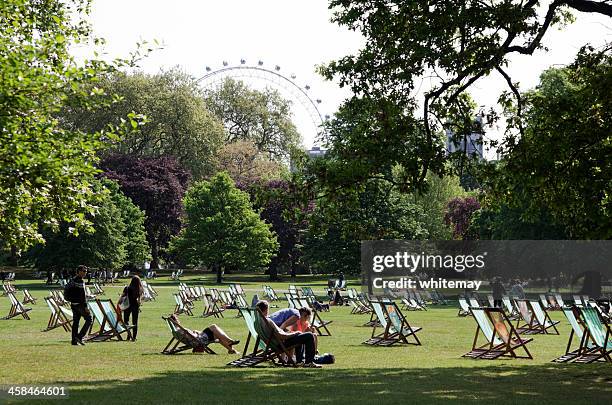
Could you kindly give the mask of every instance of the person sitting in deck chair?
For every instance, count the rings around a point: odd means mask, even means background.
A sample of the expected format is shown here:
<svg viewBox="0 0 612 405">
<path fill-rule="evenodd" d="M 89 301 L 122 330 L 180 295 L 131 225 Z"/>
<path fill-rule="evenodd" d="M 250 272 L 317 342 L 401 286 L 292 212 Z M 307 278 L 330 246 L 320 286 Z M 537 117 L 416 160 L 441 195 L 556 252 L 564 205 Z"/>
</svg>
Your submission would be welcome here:
<svg viewBox="0 0 612 405">
<path fill-rule="evenodd" d="M 236 354 L 238 353 L 232 346 L 239 344 L 240 340 L 235 340 L 229 337 L 225 331 L 215 324 L 213 324 L 205 328 L 202 332 L 196 331 L 183 327 L 186 332 L 197 339 L 205 346 L 217 340 L 218 340 L 221 345 L 228 350 L 228 354 Z M 181 325 L 178 318 L 174 313 L 170 317 L 177 325 Z"/>
<path fill-rule="evenodd" d="M 304 362 L 304 367 L 320 368 L 321 366 L 313 362 L 315 354 L 315 337 L 313 333 L 309 332 L 286 332 L 277 326 L 277 324 L 269 318 L 269 305 L 267 301 L 263 300 L 258 302 L 256 306 L 274 329 L 277 336 L 286 346 L 298 346 L 303 347 L 304 350 L 296 350 L 296 362 L 299 363 Z"/>
<path fill-rule="evenodd" d="M 315 353 L 318 353 L 318 337 L 315 329 L 310 323 L 310 321 L 312 314 L 311 308 L 303 307 L 299 309 L 299 319 L 289 328 L 293 331 L 301 332 L 302 333 L 311 332 L 314 336 Z M 303 345 L 302 348 L 303 351 Z"/>
<path fill-rule="evenodd" d="M 281 329 L 285 331 L 289 330 L 300 318 L 300 313 L 297 309 L 293 308 L 285 308 L 277 311 L 269 315 L 268 318 L 272 321 Z M 257 303 L 262 302 L 261 300 Z"/>
</svg>

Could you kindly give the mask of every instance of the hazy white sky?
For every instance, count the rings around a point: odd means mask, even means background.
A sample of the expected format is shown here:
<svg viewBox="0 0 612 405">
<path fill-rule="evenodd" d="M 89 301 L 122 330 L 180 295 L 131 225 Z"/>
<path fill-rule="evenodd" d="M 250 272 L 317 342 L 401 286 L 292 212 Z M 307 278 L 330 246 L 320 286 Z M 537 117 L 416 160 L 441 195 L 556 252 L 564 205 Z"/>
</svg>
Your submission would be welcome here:
<svg viewBox="0 0 612 405">
<path fill-rule="evenodd" d="M 205 75 L 205 67 L 220 68 L 225 60 L 231 65 L 239 65 L 241 57 L 247 60 L 247 65 L 255 65 L 259 59 L 265 62 L 264 67 L 282 66 L 280 72 L 288 76 L 296 74 L 295 82 L 301 86 L 308 84 L 313 88 L 309 92 L 313 99 L 321 99 L 320 109 L 323 114 L 332 114 L 348 93 L 333 83 L 325 82 L 315 74 L 315 66 L 356 51 L 363 43 L 361 36 L 330 23 L 331 12 L 327 8 L 328 0 L 198 0 L 177 0 L 172 2 L 165 0 L 94 0 L 91 20 L 96 34 L 107 39 L 106 51 L 113 57 L 126 56 L 138 41 L 157 39 L 164 42 L 164 49 L 155 52 L 141 63 L 142 70 L 153 73 L 177 65 L 196 77 Z M 533 57 L 515 56 L 508 71 L 524 90 L 537 84 L 539 74 L 549 66 L 568 64 L 582 44 L 590 42 L 597 46 L 612 39 L 612 22 L 607 18 L 577 13 L 577 22 L 563 31 L 551 31 L 544 42 L 551 48 L 548 53 L 541 52 Z M 479 105 L 493 106 L 505 83 L 497 75 L 478 81 L 471 91 Z M 295 121 L 304 137 L 304 145 L 310 147 L 313 143 L 314 129 L 304 110 L 296 105 L 294 109 L 296 114 Z"/>
</svg>

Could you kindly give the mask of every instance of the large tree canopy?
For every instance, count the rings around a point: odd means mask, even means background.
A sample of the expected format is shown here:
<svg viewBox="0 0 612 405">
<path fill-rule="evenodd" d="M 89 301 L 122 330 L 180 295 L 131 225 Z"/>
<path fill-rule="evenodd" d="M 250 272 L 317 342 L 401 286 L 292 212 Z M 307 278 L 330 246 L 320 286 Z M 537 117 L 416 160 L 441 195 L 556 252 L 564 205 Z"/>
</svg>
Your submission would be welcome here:
<svg viewBox="0 0 612 405">
<path fill-rule="evenodd" d="M 208 91 L 206 95 L 206 101 L 209 108 L 224 124 L 226 129 L 225 144 L 241 140 L 251 141 L 259 151 L 265 153 L 269 159 L 286 161 L 295 149 L 299 147 L 300 136 L 292 120 L 291 105 L 290 101 L 284 99 L 278 91 L 268 88 L 261 91 L 249 88 L 245 83 L 228 78 L 217 88 Z"/>
<path fill-rule="evenodd" d="M 505 70 L 511 54 L 532 54 L 543 47 L 542 40 L 550 28 L 571 21 L 571 10 L 612 16 L 612 5 L 609 1 L 567 0 L 540 1 L 536 0 L 481 1 L 473 0 L 408 1 L 330 0 L 330 7 L 334 12 L 333 21 L 365 35 L 366 45 L 355 55 L 347 56 L 324 67 L 322 71 L 328 78 L 339 77 L 341 85 L 349 86 L 356 96 L 343 107 L 365 117 L 355 118 L 344 112 L 341 118 L 349 116 L 348 124 L 340 120 L 341 128 L 349 128 L 353 136 L 360 139 L 353 145 L 370 144 L 374 146 L 368 160 L 359 160 L 360 171 L 378 175 L 385 167 L 378 160 L 411 164 L 406 166 L 413 175 L 409 185 L 419 187 L 425 181 L 428 170 L 440 171 L 442 155 L 435 132 L 447 121 L 454 104 L 460 111 L 463 101 L 460 96 L 480 78 L 491 73 L 499 74 L 501 79 L 506 81 L 512 93 L 520 98 L 519 92 Z M 417 104 L 416 91 L 423 76 L 430 76 L 433 87 L 426 89 L 421 107 L 423 117 L 413 124 L 408 117 L 415 115 Z M 396 145 L 400 149 L 408 147 L 416 157 L 410 162 L 403 162 L 400 155 L 396 158 L 390 145 Z M 404 135 L 405 143 L 398 142 Z"/>
<path fill-rule="evenodd" d="M 115 144 L 114 148 L 117 152 L 145 157 L 173 156 L 197 178 L 212 174 L 212 160 L 224 137 L 223 124 L 207 108 L 196 80 L 178 69 L 174 69 L 153 75 L 138 72 L 129 74 L 119 72 L 105 79 L 99 86 L 109 95 L 115 96 L 116 100 L 108 107 L 96 109 L 88 109 L 68 107 L 63 110 L 62 117 L 68 126 L 88 131 L 97 131 L 111 123 L 116 124 L 132 110 L 146 115 L 147 122 L 135 131 Z"/>
<path fill-rule="evenodd" d="M 97 96 L 102 92 L 97 86 L 101 78 L 126 61 L 116 61 L 112 65 L 95 59 L 77 63 L 68 52 L 76 43 L 90 40 L 97 43 L 90 35 L 89 27 L 83 19 L 88 10 L 88 0 L 49 1 L 3 0 L 0 6 L 0 237 L 15 250 L 24 249 L 36 242 L 42 242 L 41 224 L 57 228 L 61 222 L 70 222 L 70 229 L 75 231 L 88 226 L 91 212 L 92 177 L 95 173 L 96 154 L 104 145 L 103 141 L 115 139 L 115 132 L 107 128 L 98 128 L 96 132 L 64 128 L 54 116 L 68 101 L 77 108 L 93 107 L 102 102 Z"/>
<path fill-rule="evenodd" d="M 100 163 L 105 176 L 118 182 L 124 194 L 128 196 L 136 205 L 146 213 L 145 225 L 147 233 L 147 238 L 151 248 L 152 268 L 158 268 L 161 251 L 166 247 L 171 237 L 179 232 L 181 226 L 182 200 L 190 178 L 189 173 L 179 165 L 176 159 L 170 157 L 150 158 L 140 158 L 128 155 L 115 154 L 107 157 Z"/>
</svg>

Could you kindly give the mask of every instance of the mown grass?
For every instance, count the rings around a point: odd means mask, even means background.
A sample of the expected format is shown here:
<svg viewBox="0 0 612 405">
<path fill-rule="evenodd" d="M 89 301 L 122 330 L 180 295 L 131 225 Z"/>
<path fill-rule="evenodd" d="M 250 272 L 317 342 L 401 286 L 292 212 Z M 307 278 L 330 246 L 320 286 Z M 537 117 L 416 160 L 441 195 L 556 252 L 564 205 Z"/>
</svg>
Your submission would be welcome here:
<svg viewBox="0 0 612 405">
<path fill-rule="evenodd" d="M 170 313 L 174 306 L 171 293 L 177 290 L 177 283 L 165 277 L 153 283 L 161 294 L 156 301 L 146 303 L 142 308 L 138 341 L 92 343 L 82 347 L 71 347 L 68 334 L 60 329 L 42 333 L 50 314 L 42 298 L 47 295 L 47 287 L 37 280 L 16 281 L 18 289 L 28 288 L 39 300 L 30 313 L 32 320 L 0 320 L 0 385 L 63 385 L 69 390 L 70 403 L 277 403 L 293 402 L 424 403 L 454 402 L 537 403 L 609 403 L 612 392 L 612 381 L 609 364 L 588 365 L 554 364 L 549 361 L 563 353 L 570 329 L 560 313 L 552 311 L 553 318 L 561 320 L 560 335 L 537 336 L 529 346 L 534 360 L 475 361 L 461 358 L 471 345 L 476 325 L 471 318 L 458 318 L 455 306 L 430 308 L 427 312 L 407 312 L 411 324 L 423 327 L 420 336 L 424 346 L 377 348 L 360 344 L 369 336 L 371 328 L 360 326 L 367 320 L 365 315 L 351 315 L 348 307 L 335 307 L 323 317 L 333 321 L 330 327 L 333 337 L 320 337 L 320 351 L 335 353 L 337 363 L 321 370 L 278 368 L 267 366 L 250 369 L 233 369 L 225 365 L 237 356 L 225 354 L 222 347 L 214 345 L 217 355 L 187 353 L 174 356 L 164 356 L 159 353 L 171 337 L 160 315 Z M 242 319 L 235 317 L 236 311 L 230 310 L 220 319 L 181 316 L 184 325 L 200 330 L 214 321 L 236 339 L 246 340 L 246 328 Z M 232 275 L 226 282 L 241 281 L 250 296 L 255 293 L 261 294 L 262 276 Z M 309 285 L 321 292 L 327 282 L 322 278 L 300 277 L 294 284 Z M 212 276 L 187 277 L 183 280 L 189 284 L 212 286 Z M 116 302 L 121 286 L 106 286 L 106 295 Z M 3 296 L 0 300 L 0 316 L 8 312 L 8 299 Z M 288 289 L 288 283 L 273 283 L 278 292 Z"/>
</svg>

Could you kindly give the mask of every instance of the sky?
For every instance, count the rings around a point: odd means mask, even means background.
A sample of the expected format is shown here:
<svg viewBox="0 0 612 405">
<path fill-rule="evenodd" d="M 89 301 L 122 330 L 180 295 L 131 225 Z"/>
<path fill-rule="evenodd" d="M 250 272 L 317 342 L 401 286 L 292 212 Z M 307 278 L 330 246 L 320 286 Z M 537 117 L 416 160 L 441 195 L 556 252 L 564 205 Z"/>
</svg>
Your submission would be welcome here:
<svg viewBox="0 0 612 405">
<path fill-rule="evenodd" d="M 126 57 L 139 41 L 156 39 L 163 43 L 163 48 L 155 51 L 139 64 L 143 71 L 153 73 L 176 66 L 198 78 L 205 75 L 207 65 L 214 71 L 223 67 L 224 60 L 231 66 L 241 66 L 241 59 L 245 60 L 244 66 L 257 66 L 258 61 L 264 61 L 263 67 L 273 70 L 278 65 L 282 74 L 290 78 L 295 75 L 294 83 L 303 88 L 307 84 L 312 88 L 306 92 L 313 100 L 320 99 L 319 109 L 322 115 L 333 114 L 341 102 L 351 94 L 333 82 L 326 82 L 315 73 L 316 66 L 355 52 L 365 43 L 360 35 L 330 22 L 331 12 L 328 8 L 328 0 L 174 0 L 94 0 L 90 18 L 95 34 L 106 39 L 106 52 L 113 57 Z M 536 86 L 541 71 L 553 66 L 560 66 L 570 63 L 580 47 L 590 41 L 595 47 L 612 40 L 612 21 L 608 18 L 577 13 L 577 21 L 562 31 L 552 30 L 546 35 L 544 43 L 549 47 L 548 53 L 540 52 L 530 57 L 518 55 L 512 57 L 508 72 L 523 90 Z M 486 107 L 495 106 L 499 93 L 504 90 L 504 80 L 494 75 L 477 82 L 470 91 L 477 103 Z M 294 98 L 294 121 L 302 134 L 304 146 L 309 148 L 315 144 L 316 130 L 300 99 Z M 502 128 L 490 130 L 489 137 L 498 138 Z M 267 82 L 253 78 L 253 87 L 261 87 Z M 282 87 L 277 87 L 285 97 L 293 97 Z"/>
</svg>

